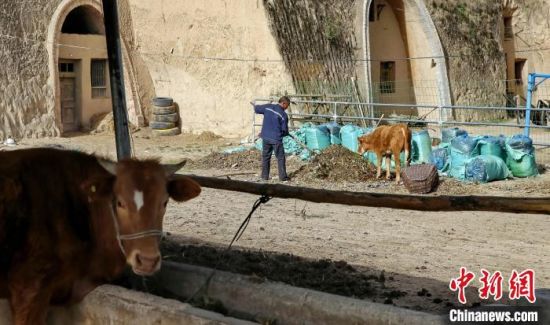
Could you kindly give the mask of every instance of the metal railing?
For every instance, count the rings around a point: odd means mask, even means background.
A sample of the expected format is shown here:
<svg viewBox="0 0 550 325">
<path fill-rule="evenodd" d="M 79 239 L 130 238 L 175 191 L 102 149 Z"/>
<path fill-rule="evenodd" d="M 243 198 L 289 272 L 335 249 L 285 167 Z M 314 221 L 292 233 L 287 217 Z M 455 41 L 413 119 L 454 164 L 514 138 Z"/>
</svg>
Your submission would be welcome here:
<svg viewBox="0 0 550 325">
<path fill-rule="evenodd" d="M 428 129 L 432 137 L 440 137 L 442 128 L 459 126 L 473 135 L 509 136 L 524 133 L 527 124 L 531 131 L 530 135 L 537 149 L 545 150 L 544 154 L 537 157 L 539 162 L 550 163 L 550 108 L 545 107 L 526 109 L 526 107 L 468 106 L 453 105 L 449 106 L 415 104 L 385 103 L 368 103 L 341 101 L 327 101 L 295 99 L 291 96 L 292 104 L 287 112 L 291 128 L 297 128 L 304 122 L 323 123 L 333 121 L 342 124 L 351 123 L 364 126 L 373 126 L 380 120 L 383 124 L 402 123 L 409 123 L 413 129 L 418 127 Z M 252 140 L 257 136 L 257 128 L 262 125 L 257 122 L 256 115 L 253 113 L 252 134 Z M 258 98 L 254 102 L 276 102 L 276 98 Z M 530 110 L 531 114 L 531 123 L 526 123 L 525 117 Z"/>
</svg>

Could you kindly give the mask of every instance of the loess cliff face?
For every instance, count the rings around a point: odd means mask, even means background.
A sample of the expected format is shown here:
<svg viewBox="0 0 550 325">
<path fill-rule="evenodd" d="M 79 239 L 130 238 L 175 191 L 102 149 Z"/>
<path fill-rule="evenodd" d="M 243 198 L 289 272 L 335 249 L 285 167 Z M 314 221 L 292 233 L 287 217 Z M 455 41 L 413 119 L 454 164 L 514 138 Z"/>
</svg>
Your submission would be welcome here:
<svg viewBox="0 0 550 325">
<path fill-rule="evenodd" d="M 550 50 L 550 1 L 546 0 L 502 0 L 504 8 L 512 14 L 512 28 L 514 35 L 514 44 L 517 51 L 516 57 L 526 59 L 530 72 L 550 73 L 550 62 L 549 58 Z"/>
<path fill-rule="evenodd" d="M 123 39 L 125 69 L 132 70 L 131 85 L 127 85 L 127 98 L 132 97 L 147 120 L 152 96 L 171 96 L 178 103 L 184 132 L 211 131 L 229 136 L 243 136 L 249 134 L 252 115 L 249 100 L 285 93 L 314 93 L 358 95 L 353 82 L 364 63 L 358 55 L 358 39 L 362 32 L 357 22 L 362 17 L 363 0 L 276 0 L 227 2 L 223 0 L 201 1 L 180 1 L 120 0 L 119 5 L 121 34 Z M 549 52 L 531 50 L 539 48 L 550 48 L 550 0 L 424 0 L 441 40 L 447 60 L 447 66 L 453 103 L 457 105 L 504 105 L 506 70 L 502 38 L 503 14 L 511 14 L 515 38 L 516 57 L 526 59 L 529 71 L 550 72 L 550 60 L 545 60 Z M 52 45 L 48 43 L 48 29 L 61 0 L 44 0 L 28 1 L 0 0 L 0 90 L 0 141 L 8 136 L 23 137 L 59 136 L 60 117 L 55 108 L 55 91 L 52 86 L 49 52 Z M 455 110 L 456 117 L 465 120 L 483 118 L 477 113 Z M 493 111 L 490 118 L 500 118 Z"/>
<path fill-rule="evenodd" d="M 268 13 L 271 29 L 275 36 L 287 67 L 291 74 L 297 91 L 306 94 L 352 94 L 354 89 L 350 79 L 355 76 L 354 48 L 357 42 L 353 25 L 356 5 L 357 0 L 303 0 L 299 1 L 287 0 L 280 0 L 268 1 L 264 1 Z"/>
<path fill-rule="evenodd" d="M 504 53 L 501 42 L 502 6 L 500 1 L 488 0 L 469 1 L 457 0 L 427 0 L 426 5 L 434 22 L 443 46 L 447 59 L 448 76 L 454 105 L 489 106 L 502 106 L 505 102 L 505 87 L 506 71 Z M 480 113 L 456 110 L 455 117 L 464 120 L 473 120 L 483 117 L 478 114 Z"/>
<path fill-rule="evenodd" d="M 250 134 L 253 112 L 249 102 L 258 97 L 266 98 L 269 94 L 283 92 L 294 93 L 292 81 L 283 61 L 273 35 L 270 31 L 265 8 L 262 1 L 228 1 L 222 0 L 200 1 L 172 1 L 128 0 L 128 16 L 123 25 L 133 31 L 124 33 L 127 41 L 137 78 L 142 81 L 140 93 L 145 114 L 153 96 L 170 96 L 178 104 L 183 132 L 199 133 L 209 131 L 226 136 L 245 136 Z"/>
<path fill-rule="evenodd" d="M 46 85 L 49 77 L 48 58 L 46 43 L 48 25 L 58 2 L 50 0 L 24 1 L 7 0 L 0 2 L 0 60 L 2 68 L 0 70 L 0 140 L 10 135 L 16 137 L 32 137 L 59 136 L 59 130 L 55 122 L 54 98 L 54 91 Z"/>
<path fill-rule="evenodd" d="M 280 0 L 264 0 L 268 12 L 272 30 L 297 90 L 303 93 L 350 93 L 350 87 L 345 83 L 355 76 L 359 62 L 354 51 L 357 46 L 357 36 L 361 31 L 352 23 L 359 13 L 358 1 L 348 0 L 324 1 L 304 0 L 300 1 Z M 473 1 L 455 0 L 424 0 L 438 33 L 447 59 L 447 65 L 452 101 L 455 105 L 478 106 L 501 106 L 505 104 L 506 85 L 504 81 L 506 77 L 505 57 L 502 42 L 502 26 L 504 5 L 502 1 L 486 0 Z M 496 119 L 503 118 L 499 112 L 483 113 L 457 109 L 454 113 L 456 118 L 462 120 L 474 120 L 484 118 Z"/>
</svg>

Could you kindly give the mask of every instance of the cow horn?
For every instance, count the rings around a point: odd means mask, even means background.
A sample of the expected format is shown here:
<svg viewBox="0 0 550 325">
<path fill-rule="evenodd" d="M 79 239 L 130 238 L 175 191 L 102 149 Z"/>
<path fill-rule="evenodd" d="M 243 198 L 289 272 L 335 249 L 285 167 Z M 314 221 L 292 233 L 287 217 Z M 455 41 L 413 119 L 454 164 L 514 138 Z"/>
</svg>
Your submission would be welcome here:
<svg viewBox="0 0 550 325">
<path fill-rule="evenodd" d="M 99 158 L 97 158 L 98 161 L 101 166 L 107 171 L 113 175 L 116 175 L 116 168 L 117 164 L 114 162 L 107 160 Z"/>
<path fill-rule="evenodd" d="M 174 174 L 186 164 L 187 160 L 185 158 L 184 160 L 180 162 L 175 164 L 163 165 L 165 172 L 166 176 L 170 176 Z"/>
</svg>

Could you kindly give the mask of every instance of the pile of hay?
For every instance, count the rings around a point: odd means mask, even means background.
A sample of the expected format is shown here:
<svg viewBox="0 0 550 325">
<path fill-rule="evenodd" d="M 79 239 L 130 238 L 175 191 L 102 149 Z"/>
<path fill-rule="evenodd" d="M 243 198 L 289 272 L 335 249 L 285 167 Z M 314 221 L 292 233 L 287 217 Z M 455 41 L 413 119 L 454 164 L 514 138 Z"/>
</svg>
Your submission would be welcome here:
<svg viewBox="0 0 550 325">
<path fill-rule="evenodd" d="M 341 146 L 336 145 L 332 145 L 314 157 L 312 161 L 301 169 L 294 173 L 293 177 L 305 181 L 319 179 L 331 181 L 338 181 L 359 182 L 373 179 L 376 175 L 376 168 L 366 160 L 359 155 Z"/>
<path fill-rule="evenodd" d="M 205 131 L 203 132 L 197 136 L 197 140 L 205 142 L 213 141 L 218 139 L 222 138 L 221 136 L 214 133 L 210 131 Z"/>
<path fill-rule="evenodd" d="M 261 166 L 261 153 L 256 150 L 248 150 L 246 151 L 228 154 L 215 152 L 204 157 L 196 161 L 189 161 L 188 166 L 192 168 L 205 169 L 223 169 L 246 170 L 260 170 Z"/>
<path fill-rule="evenodd" d="M 341 146 L 333 145 L 318 154 L 306 165 L 296 159 L 287 158 L 287 170 L 299 169 L 289 175 L 293 178 L 306 182 L 310 181 L 321 180 L 339 182 L 360 182 L 374 179 L 376 174 L 376 168 L 366 160 L 357 154 L 352 152 Z M 188 162 L 188 167 L 199 169 L 217 169 L 246 170 L 255 170 L 260 171 L 261 167 L 261 153 L 256 150 L 249 150 L 245 151 L 227 154 L 225 153 L 213 153 L 198 160 Z M 271 172 L 276 175 L 276 170 L 277 164 L 274 156 L 272 156 Z"/>
<path fill-rule="evenodd" d="M 93 115 L 90 120 L 91 134 L 109 133 L 114 133 L 114 120 L 112 111 L 107 113 L 101 113 Z M 131 133 L 138 131 L 139 127 L 136 126 L 129 122 L 129 128 Z"/>
</svg>

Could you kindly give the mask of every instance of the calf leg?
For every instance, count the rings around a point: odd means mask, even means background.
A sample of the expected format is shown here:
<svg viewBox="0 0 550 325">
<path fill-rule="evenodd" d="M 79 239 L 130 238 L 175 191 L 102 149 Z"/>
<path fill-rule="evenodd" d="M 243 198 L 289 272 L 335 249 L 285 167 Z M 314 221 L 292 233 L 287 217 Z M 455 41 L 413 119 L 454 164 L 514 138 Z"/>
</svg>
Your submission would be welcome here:
<svg viewBox="0 0 550 325">
<path fill-rule="evenodd" d="M 381 176 L 381 170 L 382 158 L 382 154 L 377 152 L 376 154 L 377 158 L 377 171 L 376 178 L 380 178 Z"/>
<path fill-rule="evenodd" d="M 400 181 L 400 171 L 401 167 L 400 156 L 400 151 L 394 151 L 393 153 L 395 162 L 396 176 L 396 183 L 399 183 Z"/>
<path fill-rule="evenodd" d="M 391 176 L 390 174 L 391 158 L 390 154 L 386 154 L 386 179 L 389 180 Z"/>
</svg>

